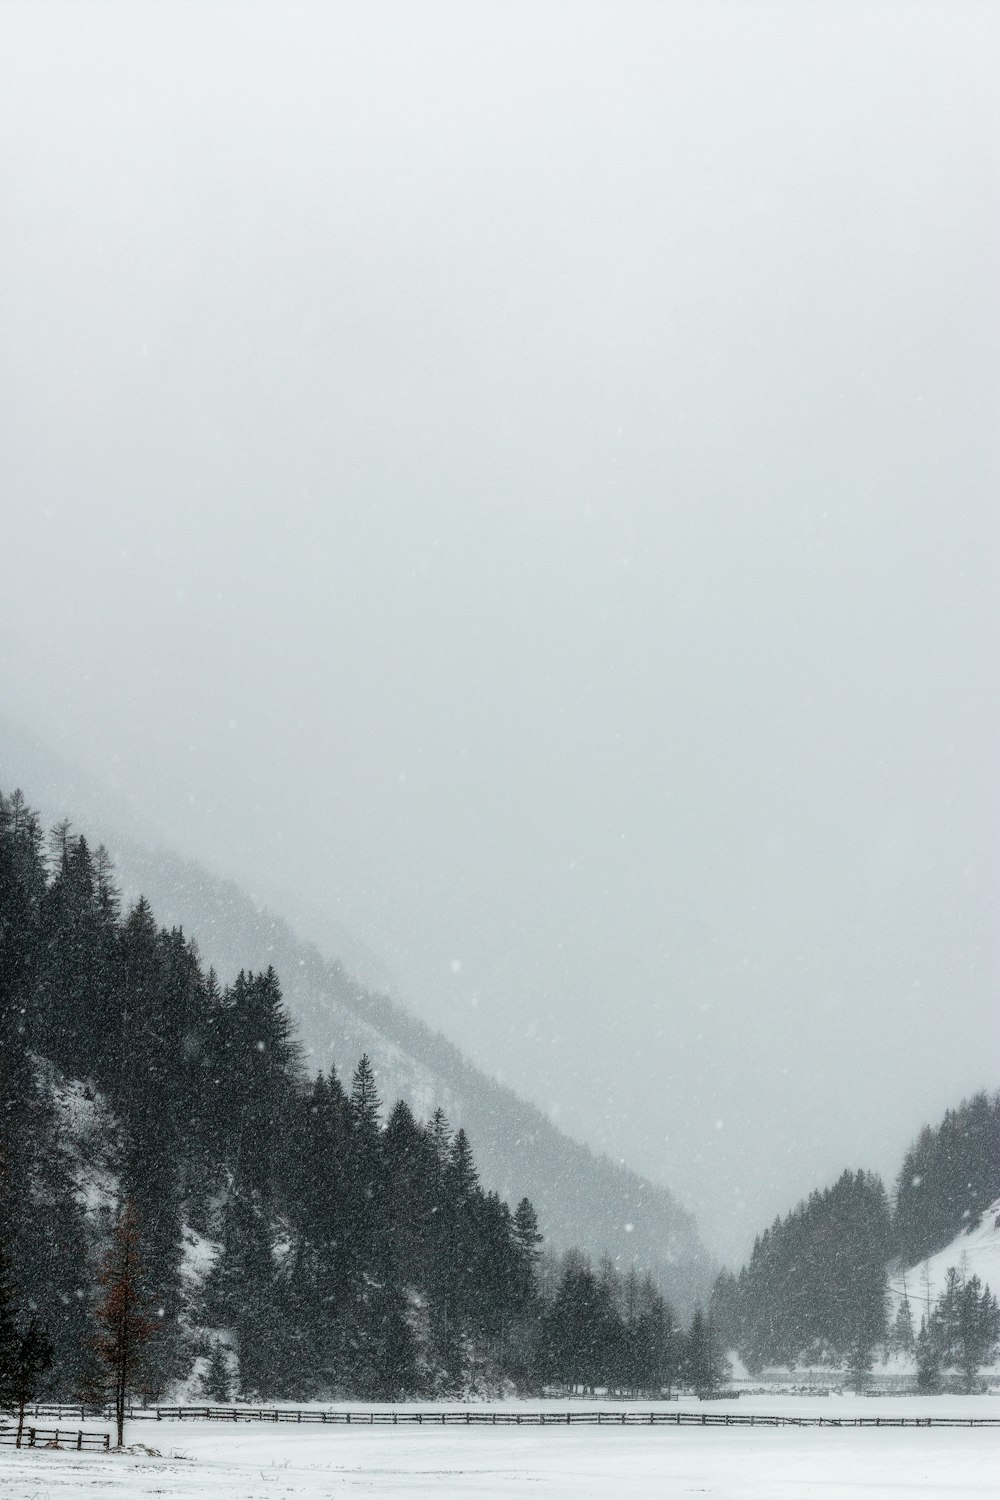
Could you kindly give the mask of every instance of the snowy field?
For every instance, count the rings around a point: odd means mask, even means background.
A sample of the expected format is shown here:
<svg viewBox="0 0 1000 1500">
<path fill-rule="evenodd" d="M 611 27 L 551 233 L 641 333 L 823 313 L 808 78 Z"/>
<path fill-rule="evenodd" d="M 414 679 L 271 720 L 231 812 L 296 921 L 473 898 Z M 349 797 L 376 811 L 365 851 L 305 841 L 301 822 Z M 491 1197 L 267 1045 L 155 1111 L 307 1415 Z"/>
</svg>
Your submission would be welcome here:
<svg viewBox="0 0 1000 1500">
<path fill-rule="evenodd" d="M 128 1425 L 125 1441 L 158 1449 L 162 1456 L 86 1454 L 0 1449 L 0 1494 L 7 1500 L 208 1500 L 314 1500 L 365 1495 L 393 1500 L 426 1500 L 430 1497 L 499 1497 L 548 1496 L 579 1500 L 696 1496 L 730 1500 L 877 1500 L 917 1497 L 921 1500 L 973 1500 L 996 1496 L 998 1429 L 620 1428 L 309 1427 L 136 1421 Z M 682 1409 L 835 1416 L 949 1416 L 1000 1417 L 1000 1397 L 880 1400 L 815 1398 L 744 1398 L 735 1402 L 681 1403 Z"/>
</svg>

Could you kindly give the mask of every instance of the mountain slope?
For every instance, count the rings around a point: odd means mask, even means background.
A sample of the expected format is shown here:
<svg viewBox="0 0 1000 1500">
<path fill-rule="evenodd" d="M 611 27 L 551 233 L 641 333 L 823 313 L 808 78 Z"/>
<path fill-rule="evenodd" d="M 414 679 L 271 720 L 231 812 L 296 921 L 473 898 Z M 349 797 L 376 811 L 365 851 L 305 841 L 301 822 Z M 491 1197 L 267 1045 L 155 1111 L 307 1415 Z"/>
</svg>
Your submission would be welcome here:
<svg viewBox="0 0 1000 1500">
<path fill-rule="evenodd" d="M 475 1144 L 482 1181 L 512 1202 L 527 1194 L 535 1205 L 548 1242 L 560 1247 L 575 1245 L 597 1257 L 603 1254 L 654 1268 L 680 1309 L 688 1310 L 705 1292 L 710 1266 L 691 1219 L 666 1190 L 592 1152 L 559 1131 L 538 1109 L 473 1066 L 446 1040 L 384 995 L 368 990 L 339 964 L 298 938 L 284 921 L 258 906 L 242 891 L 191 863 L 120 840 L 109 846 L 127 894 L 145 893 L 162 920 L 195 936 L 203 958 L 228 978 L 240 967 L 276 967 L 286 1001 L 298 1024 L 308 1068 L 334 1067 L 347 1075 L 363 1052 L 371 1057 L 384 1103 L 402 1096 L 423 1119 L 440 1104 L 454 1126 L 463 1126 Z"/>
<path fill-rule="evenodd" d="M 404 1097 L 419 1117 L 426 1117 L 440 1104 L 454 1126 L 463 1126 L 475 1143 L 482 1182 L 511 1202 L 528 1195 L 536 1206 L 547 1241 L 557 1249 L 575 1245 L 596 1257 L 607 1254 L 621 1263 L 651 1268 L 677 1307 L 684 1314 L 707 1295 L 713 1269 L 691 1218 L 667 1191 L 562 1134 L 538 1109 L 474 1067 L 448 1042 L 387 997 L 352 977 L 342 963 L 324 955 L 233 884 L 174 854 L 115 832 L 115 822 L 130 821 L 75 768 L 65 768 L 45 748 L 0 722 L 0 786 L 21 785 L 29 801 L 51 817 L 76 813 L 78 831 L 109 846 L 126 900 L 146 894 L 162 924 L 179 926 L 197 941 L 202 957 L 227 981 L 241 968 L 276 968 L 288 1007 L 298 1023 L 307 1069 L 335 1068 L 348 1076 L 362 1052 L 372 1059 L 383 1101 Z"/>
</svg>

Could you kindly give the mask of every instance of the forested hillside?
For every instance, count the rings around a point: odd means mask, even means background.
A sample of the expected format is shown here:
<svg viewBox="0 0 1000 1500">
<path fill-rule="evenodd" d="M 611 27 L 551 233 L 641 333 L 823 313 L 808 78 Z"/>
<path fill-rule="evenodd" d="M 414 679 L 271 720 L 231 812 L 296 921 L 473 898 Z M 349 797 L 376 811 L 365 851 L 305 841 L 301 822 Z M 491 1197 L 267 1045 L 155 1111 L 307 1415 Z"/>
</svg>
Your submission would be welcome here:
<svg viewBox="0 0 1000 1500">
<path fill-rule="evenodd" d="M 656 1390 L 676 1379 L 687 1355 L 674 1312 L 651 1281 L 604 1266 L 598 1277 L 579 1254 L 539 1271 L 542 1230 L 526 1196 L 513 1208 L 480 1184 L 470 1139 L 438 1110 L 422 1124 L 402 1100 L 385 1112 L 370 1061 L 363 1055 L 346 1087 L 334 1067 L 307 1072 L 274 968 L 243 970 L 223 984 L 179 928 L 160 927 L 144 898 L 123 912 L 109 858 L 60 824 L 46 849 L 39 820 L 17 794 L 0 801 L 0 1332 L 39 1324 L 53 1346 L 47 1388 L 63 1394 L 99 1393 L 106 1384 L 100 1330 L 126 1274 L 115 1259 L 125 1246 L 143 1351 L 135 1385 L 150 1394 L 187 1379 L 200 1359 L 206 1394 L 301 1397 L 338 1392 L 385 1398 L 424 1391 L 593 1383 L 598 1374 L 626 1388 Z M 0 1346 L 0 1377 L 14 1355 Z"/>
<path fill-rule="evenodd" d="M 484 1185 L 513 1202 L 528 1195 L 546 1225 L 547 1243 L 560 1249 L 579 1248 L 596 1261 L 607 1254 L 622 1265 L 650 1271 L 687 1319 L 708 1296 L 715 1269 L 699 1239 L 695 1224 L 667 1189 L 565 1135 L 540 1110 L 469 1063 L 456 1048 L 377 987 L 378 963 L 339 927 L 332 930 L 325 953 L 299 937 L 289 924 L 234 884 L 154 844 L 152 833 L 129 836 L 120 830 L 142 825 L 139 814 L 123 808 L 106 791 L 0 716 L 0 766 L 15 767 L 51 815 L 86 819 L 85 827 L 100 829 L 113 854 L 116 879 L 127 905 L 145 895 L 160 922 L 194 936 L 201 962 L 224 976 L 273 966 L 280 976 L 284 1002 L 295 1023 L 307 1070 L 349 1067 L 364 1053 L 369 1056 L 383 1098 L 404 1098 L 416 1117 L 427 1118 L 438 1106 L 475 1141 L 478 1168 Z"/>
<path fill-rule="evenodd" d="M 926 1125 L 906 1154 L 896 1182 L 893 1249 L 902 1266 L 912 1266 L 939 1250 L 969 1225 L 1000 1195 L 1000 1092 L 991 1097 L 982 1092 L 947 1113 L 936 1128 Z"/>
<path fill-rule="evenodd" d="M 1000 1330 L 995 1298 L 976 1273 L 966 1277 L 959 1248 L 940 1295 L 932 1302 L 929 1296 L 917 1328 L 904 1274 L 978 1224 L 1000 1193 L 1000 1095 L 978 1094 L 946 1114 L 938 1127 L 925 1126 L 903 1160 L 892 1204 L 879 1177 L 866 1171 L 846 1172 L 832 1188 L 816 1193 L 757 1237 L 750 1260 L 737 1275 L 721 1274 L 712 1296 L 712 1316 L 720 1337 L 738 1353 L 752 1372 L 766 1365 L 833 1364 L 849 1366 L 855 1380 L 863 1381 L 878 1352 L 903 1354 L 917 1360 L 922 1387 L 931 1389 L 945 1367 L 959 1368 L 970 1386 L 981 1363 L 989 1362 Z M 916 1294 L 920 1278 L 911 1272 L 910 1289 Z"/>
</svg>

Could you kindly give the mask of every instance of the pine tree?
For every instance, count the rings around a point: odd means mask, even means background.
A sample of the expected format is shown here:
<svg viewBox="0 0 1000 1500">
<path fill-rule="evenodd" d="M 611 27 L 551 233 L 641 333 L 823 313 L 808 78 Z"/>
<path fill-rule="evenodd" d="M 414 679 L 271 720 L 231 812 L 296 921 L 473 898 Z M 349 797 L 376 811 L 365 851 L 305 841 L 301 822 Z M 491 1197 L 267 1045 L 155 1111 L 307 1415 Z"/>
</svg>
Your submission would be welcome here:
<svg viewBox="0 0 1000 1500">
<path fill-rule="evenodd" d="M 902 1353 L 912 1354 L 915 1346 L 911 1307 L 908 1297 L 904 1294 L 899 1304 L 893 1324 L 891 1339 L 892 1347 Z"/>
<path fill-rule="evenodd" d="M 378 1132 L 381 1107 L 375 1076 L 369 1057 L 366 1053 L 359 1061 L 352 1079 L 350 1101 L 351 1113 L 355 1130 L 358 1134 L 373 1136 Z"/>
<path fill-rule="evenodd" d="M 685 1375 L 688 1383 L 700 1395 L 712 1394 L 718 1390 L 726 1376 L 726 1365 L 717 1334 L 710 1319 L 697 1306 L 685 1344 Z"/>
<path fill-rule="evenodd" d="M 450 1154 L 452 1131 L 443 1110 L 439 1106 L 434 1112 L 428 1125 L 428 1136 L 435 1156 L 442 1170 L 446 1167 Z"/>
<path fill-rule="evenodd" d="M 537 1215 L 531 1201 L 525 1196 L 519 1201 L 514 1213 L 512 1224 L 512 1237 L 516 1266 L 513 1294 L 516 1308 L 520 1312 L 526 1312 L 537 1298 L 537 1271 L 543 1238 L 539 1230 Z"/>
<path fill-rule="evenodd" d="M 935 1307 L 931 1327 L 937 1343 L 943 1368 L 954 1367 L 960 1363 L 962 1338 L 961 1334 L 963 1278 L 958 1268 L 950 1266 L 946 1272 L 945 1285 Z"/>
<path fill-rule="evenodd" d="M 202 1390 L 211 1401 L 218 1405 L 228 1405 L 231 1399 L 231 1377 L 226 1352 L 221 1342 L 215 1342 L 212 1347 L 208 1365 L 202 1379 Z"/>
<path fill-rule="evenodd" d="M 917 1390 L 923 1394 L 933 1394 L 940 1390 L 942 1361 L 940 1343 L 933 1323 L 923 1316 L 916 1340 L 915 1348 L 917 1368 Z"/>
<path fill-rule="evenodd" d="M 350 1263 L 351 1293 L 356 1302 L 355 1317 L 360 1328 L 365 1325 L 364 1290 L 367 1281 L 384 1282 L 389 1244 L 386 1219 L 387 1200 L 382 1143 L 379 1124 L 381 1105 L 370 1061 L 366 1054 L 360 1060 L 353 1075 L 350 1098 L 351 1132 L 348 1145 L 346 1183 L 347 1251 Z"/>
<path fill-rule="evenodd" d="M 31 1319 L 25 1331 L 19 1338 L 14 1356 L 12 1378 L 9 1383 L 18 1412 L 16 1446 L 21 1447 L 26 1404 L 38 1397 L 42 1377 L 52 1366 L 54 1352 L 52 1342 L 47 1333 L 35 1319 Z"/>
<path fill-rule="evenodd" d="M 386 1219 L 391 1245 L 392 1277 L 401 1285 L 412 1287 L 424 1282 L 431 1235 L 431 1201 L 435 1162 L 426 1131 L 419 1126 L 405 1101 L 399 1100 L 391 1113 L 383 1137 L 383 1148 L 386 1178 Z"/>
<path fill-rule="evenodd" d="M 996 1358 L 1000 1336 L 1000 1307 L 995 1296 L 991 1294 L 989 1286 L 980 1286 L 978 1276 L 972 1276 L 964 1289 L 961 1325 L 962 1329 L 962 1368 L 967 1390 L 973 1390 L 980 1367 L 988 1365 Z"/>
<path fill-rule="evenodd" d="M 714 1282 L 709 1307 L 709 1314 L 724 1346 L 728 1348 L 736 1348 L 741 1341 L 741 1331 L 742 1327 L 739 1284 L 737 1278 L 724 1269 Z"/>
</svg>

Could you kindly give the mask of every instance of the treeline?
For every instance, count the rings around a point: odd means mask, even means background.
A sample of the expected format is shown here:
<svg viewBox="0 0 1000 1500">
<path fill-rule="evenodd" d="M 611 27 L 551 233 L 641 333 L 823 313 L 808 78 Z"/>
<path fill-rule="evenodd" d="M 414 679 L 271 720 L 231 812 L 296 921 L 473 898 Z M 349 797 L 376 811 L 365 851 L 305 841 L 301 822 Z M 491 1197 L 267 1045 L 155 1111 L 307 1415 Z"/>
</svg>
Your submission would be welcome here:
<svg viewBox="0 0 1000 1500">
<path fill-rule="evenodd" d="M 724 1272 L 717 1281 L 711 1302 L 712 1318 L 726 1346 L 737 1350 L 751 1373 L 771 1364 L 847 1362 L 858 1377 L 870 1369 L 877 1343 L 885 1336 L 887 1309 L 886 1266 L 891 1248 L 891 1220 L 887 1196 L 881 1180 L 870 1172 L 845 1172 L 832 1188 L 816 1193 L 757 1238 L 750 1260 L 736 1276 Z"/>
<path fill-rule="evenodd" d="M 544 1279 L 539 1275 L 541 1232 L 527 1198 L 514 1209 L 480 1185 L 469 1139 L 439 1112 L 423 1124 L 399 1101 L 385 1119 L 371 1066 L 363 1057 L 346 1088 L 333 1070 L 307 1079 L 275 972 L 243 973 L 223 987 L 182 931 L 159 929 L 145 900 L 123 915 L 109 859 L 62 823 L 46 845 L 38 818 L 18 794 L 0 799 L 0 1244 L 5 1248 L 13 1306 L 43 1323 L 52 1348 L 46 1388 L 62 1394 L 96 1394 L 104 1378 L 94 1324 L 111 1275 L 115 1224 L 81 1203 L 81 1177 L 90 1179 L 92 1196 L 119 1204 L 136 1245 L 127 1288 L 145 1332 L 138 1381 L 149 1396 L 188 1375 L 197 1356 L 203 1357 L 207 1395 L 302 1399 L 339 1392 L 373 1399 L 510 1384 L 527 1391 L 549 1381 L 657 1390 L 694 1366 L 671 1309 L 651 1281 L 593 1272 L 578 1256 Z M 76 1128 L 68 1131 L 59 1117 L 57 1076 L 86 1083 L 71 1094 Z M 591 1304 L 601 1310 L 597 1324 L 583 1326 Z"/>
<path fill-rule="evenodd" d="M 749 1261 L 736 1276 L 725 1272 L 718 1278 L 711 1301 L 711 1317 L 725 1346 L 736 1349 L 751 1373 L 766 1365 L 839 1364 L 848 1366 L 856 1383 L 863 1383 L 879 1349 L 916 1354 L 922 1387 L 931 1389 L 942 1369 L 958 1369 L 969 1384 L 971 1363 L 983 1364 L 996 1342 L 990 1292 L 955 1272 L 947 1302 L 922 1320 L 921 1332 L 915 1335 L 911 1310 L 905 1297 L 890 1328 L 887 1270 L 891 1263 L 911 1266 L 948 1245 L 962 1229 L 972 1227 L 1000 1193 L 1000 1095 L 980 1093 L 949 1112 L 937 1128 L 925 1127 L 903 1160 L 892 1205 L 879 1177 L 867 1172 L 845 1172 L 832 1188 L 814 1194 L 757 1238 Z"/>
<path fill-rule="evenodd" d="M 675 1323 L 674 1313 L 649 1276 L 640 1277 L 633 1268 L 623 1276 L 611 1262 L 604 1261 L 596 1274 L 586 1258 L 572 1251 L 564 1257 L 561 1272 L 542 1308 L 540 1347 L 543 1358 L 540 1373 L 546 1384 L 590 1393 L 602 1388 L 620 1395 L 639 1396 L 658 1394 L 680 1384 L 698 1391 L 714 1391 L 728 1375 L 728 1366 L 712 1325 L 698 1309 L 687 1332 Z"/>
<path fill-rule="evenodd" d="M 984 1287 L 976 1275 L 966 1279 L 958 1268 L 949 1268 L 945 1288 L 930 1315 L 921 1318 L 919 1334 L 913 1340 L 911 1316 L 907 1298 L 901 1302 L 897 1319 L 897 1340 L 909 1340 L 916 1358 L 919 1389 L 930 1394 L 941 1389 L 944 1373 L 950 1369 L 959 1371 L 965 1390 L 973 1390 L 980 1367 L 994 1358 L 1000 1333 L 1000 1307 L 988 1286 Z"/>
</svg>

